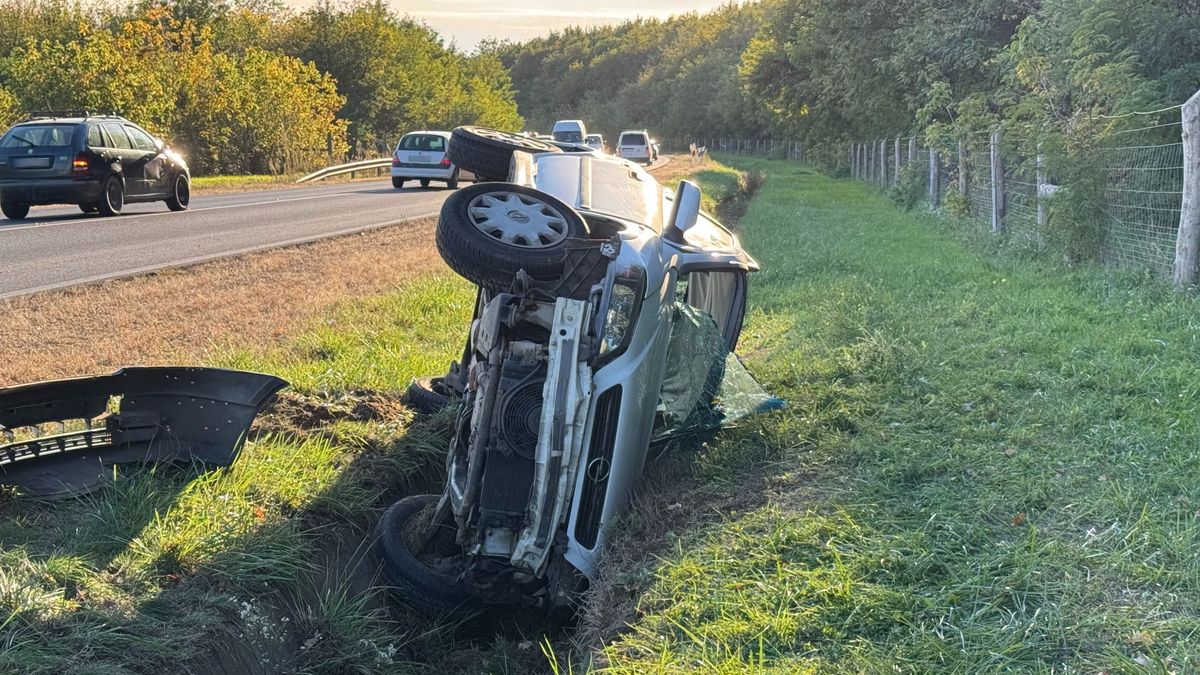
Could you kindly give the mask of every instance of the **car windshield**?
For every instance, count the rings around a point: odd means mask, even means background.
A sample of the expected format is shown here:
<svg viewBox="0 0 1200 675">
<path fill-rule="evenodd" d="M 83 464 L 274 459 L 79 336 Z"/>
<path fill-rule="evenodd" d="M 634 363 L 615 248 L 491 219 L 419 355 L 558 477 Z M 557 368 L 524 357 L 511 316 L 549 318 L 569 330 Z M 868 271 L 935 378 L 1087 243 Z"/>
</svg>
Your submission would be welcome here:
<svg viewBox="0 0 1200 675">
<path fill-rule="evenodd" d="M 35 125 L 21 125 L 11 128 L 0 140 L 0 149 L 5 149 L 25 147 L 59 147 L 72 145 L 76 127 L 72 125 L 48 124 L 39 124 Z"/>
<path fill-rule="evenodd" d="M 597 144 L 602 142 L 602 137 L 598 135 L 588 135 L 586 141 L 589 143 L 595 143 Z"/>
<path fill-rule="evenodd" d="M 558 142 L 575 143 L 579 143 L 583 141 L 583 136 L 579 131 L 573 130 L 567 131 L 555 131 L 553 134 L 553 139 Z"/>
<path fill-rule="evenodd" d="M 619 145 L 641 145 L 643 146 L 647 144 L 646 137 L 643 133 L 626 133 L 621 136 L 619 143 Z"/>
<path fill-rule="evenodd" d="M 440 136 L 427 134 L 411 134 L 403 137 L 398 146 L 398 150 L 411 151 L 444 152 L 446 145 L 446 139 Z"/>
</svg>

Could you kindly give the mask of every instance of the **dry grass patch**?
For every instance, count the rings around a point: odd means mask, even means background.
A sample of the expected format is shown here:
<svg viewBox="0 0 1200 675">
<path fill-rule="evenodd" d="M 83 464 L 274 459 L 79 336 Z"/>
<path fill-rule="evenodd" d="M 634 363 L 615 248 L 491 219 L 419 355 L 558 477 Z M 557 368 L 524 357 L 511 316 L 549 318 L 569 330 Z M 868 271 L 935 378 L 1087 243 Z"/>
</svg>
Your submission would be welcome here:
<svg viewBox="0 0 1200 675">
<path fill-rule="evenodd" d="M 341 301 L 375 295 L 408 280 L 445 269 L 433 246 L 433 219 L 405 223 L 364 233 L 127 278 L 0 301 L 0 364 L 0 386 L 45 379 L 101 373 L 123 366 L 199 362 L 215 346 L 259 344 L 280 339 Z"/>
</svg>

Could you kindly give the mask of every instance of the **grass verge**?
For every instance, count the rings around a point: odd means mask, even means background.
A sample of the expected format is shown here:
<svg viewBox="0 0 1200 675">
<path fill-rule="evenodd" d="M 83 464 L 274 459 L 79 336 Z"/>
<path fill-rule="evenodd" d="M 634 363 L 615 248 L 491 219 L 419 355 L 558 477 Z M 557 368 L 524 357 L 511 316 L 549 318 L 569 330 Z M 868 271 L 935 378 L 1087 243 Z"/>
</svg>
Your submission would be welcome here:
<svg viewBox="0 0 1200 675">
<path fill-rule="evenodd" d="M 902 213 L 863 185 L 828 178 L 786 162 L 728 159 L 736 168 L 768 171 L 769 178 L 742 222 L 743 241 L 764 265 L 751 284 L 752 309 L 740 349 L 755 375 L 790 402 L 787 410 L 726 434 L 685 459 L 671 495 L 645 495 L 613 557 L 607 601 L 628 607 L 623 617 L 587 635 L 591 664 L 612 673 L 976 672 L 998 670 L 1089 672 L 1200 671 L 1200 563 L 1200 463 L 1197 459 L 1197 302 L 1160 284 L 1093 269 L 1068 270 L 968 247 L 954 230 L 928 216 Z"/>
</svg>

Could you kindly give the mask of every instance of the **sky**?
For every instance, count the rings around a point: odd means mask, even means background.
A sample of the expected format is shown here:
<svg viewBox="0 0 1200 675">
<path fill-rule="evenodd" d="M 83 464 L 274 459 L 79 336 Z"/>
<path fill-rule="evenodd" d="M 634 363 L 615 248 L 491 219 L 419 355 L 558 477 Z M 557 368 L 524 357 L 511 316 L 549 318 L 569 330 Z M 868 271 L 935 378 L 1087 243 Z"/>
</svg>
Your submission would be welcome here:
<svg viewBox="0 0 1200 675">
<path fill-rule="evenodd" d="M 520 0 L 508 3 L 483 0 L 389 0 L 393 8 L 425 23 L 439 32 L 448 43 L 453 41 L 460 49 L 471 51 L 482 39 L 493 38 L 522 41 L 573 25 L 591 26 L 616 23 L 639 17 L 663 18 L 669 15 L 695 11 L 707 11 L 723 4 L 728 0 Z M 287 0 L 292 6 L 303 7 L 311 5 L 313 0 Z"/>
</svg>

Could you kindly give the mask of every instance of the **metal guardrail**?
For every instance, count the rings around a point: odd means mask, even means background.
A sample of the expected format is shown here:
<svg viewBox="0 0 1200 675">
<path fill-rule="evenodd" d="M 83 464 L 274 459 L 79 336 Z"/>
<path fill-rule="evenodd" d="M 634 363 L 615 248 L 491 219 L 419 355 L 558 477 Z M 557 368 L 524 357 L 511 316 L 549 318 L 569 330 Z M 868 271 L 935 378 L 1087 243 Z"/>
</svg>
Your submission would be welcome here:
<svg viewBox="0 0 1200 675">
<path fill-rule="evenodd" d="M 297 183 L 303 183 L 317 181 L 333 176 L 365 170 L 391 167 L 391 158 L 379 158 L 358 161 L 325 168 L 307 175 L 297 180 Z"/>
</svg>

